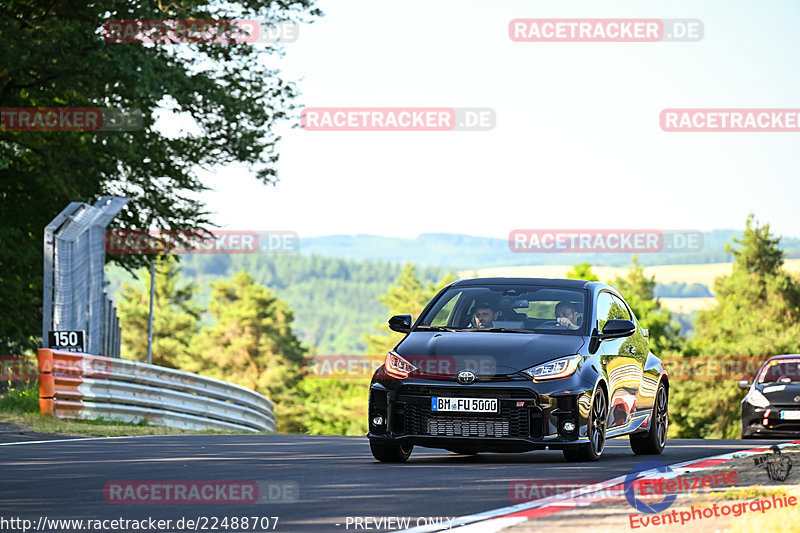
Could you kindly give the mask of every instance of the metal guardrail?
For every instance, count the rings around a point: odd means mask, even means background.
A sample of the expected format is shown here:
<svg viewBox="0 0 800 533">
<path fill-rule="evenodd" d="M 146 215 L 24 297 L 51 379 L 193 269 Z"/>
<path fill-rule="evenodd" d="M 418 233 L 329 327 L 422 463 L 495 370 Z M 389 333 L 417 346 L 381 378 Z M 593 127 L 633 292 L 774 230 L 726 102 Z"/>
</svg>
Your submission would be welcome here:
<svg viewBox="0 0 800 533">
<path fill-rule="evenodd" d="M 52 414 L 58 418 L 104 419 L 134 422 L 146 420 L 154 424 L 194 430 L 276 431 L 273 403 L 262 395 L 239 385 L 182 371 L 120 359 L 40 348 L 38 352 L 40 409 L 43 414 Z"/>
</svg>

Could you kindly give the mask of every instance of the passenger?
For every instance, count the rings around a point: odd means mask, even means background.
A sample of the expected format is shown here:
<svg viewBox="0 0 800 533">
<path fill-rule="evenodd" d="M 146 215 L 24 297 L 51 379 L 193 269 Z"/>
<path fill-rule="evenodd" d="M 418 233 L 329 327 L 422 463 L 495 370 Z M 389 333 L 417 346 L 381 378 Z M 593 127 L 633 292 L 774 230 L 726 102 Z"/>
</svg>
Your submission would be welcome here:
<svg viewBox="0 0 800 533">
<path fill-rule="evenodd" d="M 557 304 L 555 308 L 555 313 L 558 327 L 564 327 L 569 329 L 576 330 L 580 328 L 580 324 L 582 320 L 582 316 L 578 309 L 578 306 L 568 301 L 562 301 Z"/>
<path fill-rule="evenodd" d="M 493 321 L 498 318 L 499 314 L 488 302 L 482 302 L 477 304 L 473 312 L 473 317 L 471 325 L 472 328 L 485 329 L 493 327 Z"/>
</svg>

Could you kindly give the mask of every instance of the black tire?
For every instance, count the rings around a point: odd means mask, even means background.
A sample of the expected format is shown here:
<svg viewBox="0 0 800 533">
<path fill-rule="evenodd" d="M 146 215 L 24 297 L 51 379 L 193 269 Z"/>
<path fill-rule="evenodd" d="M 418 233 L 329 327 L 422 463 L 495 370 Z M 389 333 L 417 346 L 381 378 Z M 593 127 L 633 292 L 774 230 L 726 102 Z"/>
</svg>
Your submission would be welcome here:
<svg viewBox="0 0 800 533">
<path fill-rule="evenodd" d="M 391 442 L 386 442 L 374 440 L 370 440 L 370 447 L 373 457 L 379 461 L 384 462 L 390 462 L 399 463 L 406 462 L 410 456 L 413 450 L 413 445 Z"/>
<path fill-rule="evenodd" d="M 606 428 L 608 413 L 608 401 L 602 388 L 597 388 L 594 395 L 587 425 L 587 436 L 589 439 L 589 443 L 571 448 L 566 448 L 561 451 L 567 461 L 572 462 L 597 461 L 601 456 L 605 446 L 606 434 Z"/>
<path fill-rule="evenodd" d="M 668 396 L 666 387 L 662 381 L 658 387 L 653 408 L 651 426 L 649 430 L 643 433 L 630 435 L 630 445 L 633 451 L 637 455 L 656 455 L 661 453 L 666 445 L 668 421 Z"/>
</svg>

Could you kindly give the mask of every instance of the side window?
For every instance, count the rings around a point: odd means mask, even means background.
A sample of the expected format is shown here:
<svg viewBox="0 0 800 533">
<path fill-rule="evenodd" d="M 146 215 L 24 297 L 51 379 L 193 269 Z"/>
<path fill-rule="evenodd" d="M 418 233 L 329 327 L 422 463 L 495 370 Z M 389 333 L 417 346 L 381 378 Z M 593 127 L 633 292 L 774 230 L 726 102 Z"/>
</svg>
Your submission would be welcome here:
<svg viewBox="0 0 800 533">
<path fill-rule="evenodd" d="M 611 296 L 613 300 L 612 309 L 612 314 L 615 316 L 609 316 L 609 318 L 624 319 L 633 320 L 624 302 L 612 294 Z"/>
<path fill-rule="evenodd" d="M 614 304 L 610 293 L 606 292 L 602 292 L 598 295 L 597 304 L 597 311 L 596 315 L 598 320 L 598 328 L 601 332 L 605 324 L 609 319 L 615 317 L 610 316 L 612 308 Z"/>
</svg>

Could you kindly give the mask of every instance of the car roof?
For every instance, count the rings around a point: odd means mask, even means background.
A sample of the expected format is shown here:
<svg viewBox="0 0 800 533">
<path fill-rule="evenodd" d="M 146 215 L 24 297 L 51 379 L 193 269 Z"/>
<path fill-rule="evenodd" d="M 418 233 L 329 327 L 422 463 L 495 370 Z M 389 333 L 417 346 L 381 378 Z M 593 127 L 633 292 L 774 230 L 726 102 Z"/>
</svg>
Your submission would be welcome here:
<svg viewBox="0 0 800 533">
<path fill-rule="evenodd" d="M 487 277 L 483 278 L 477 278 L 463 279 L 455 282 L 450 286 L 467 286 L 506 285 L 541 285 L 558 288 L 584 289 L 588 289 L 600 286 L 611 289 L 611 287 L 599 282 L 589 282 L 584 280 L 545 278 L 530 278 L 516 277 L 512 278 L 506 277 Z"/>
<path fill-rule="evenodd" d="M 787 359 L 793 359 L 800 358 L 800 354 L 785 354 L 783 355 L 771 356 L 766 360 L 768 361 L 772 360 Z"/>
</svg>

